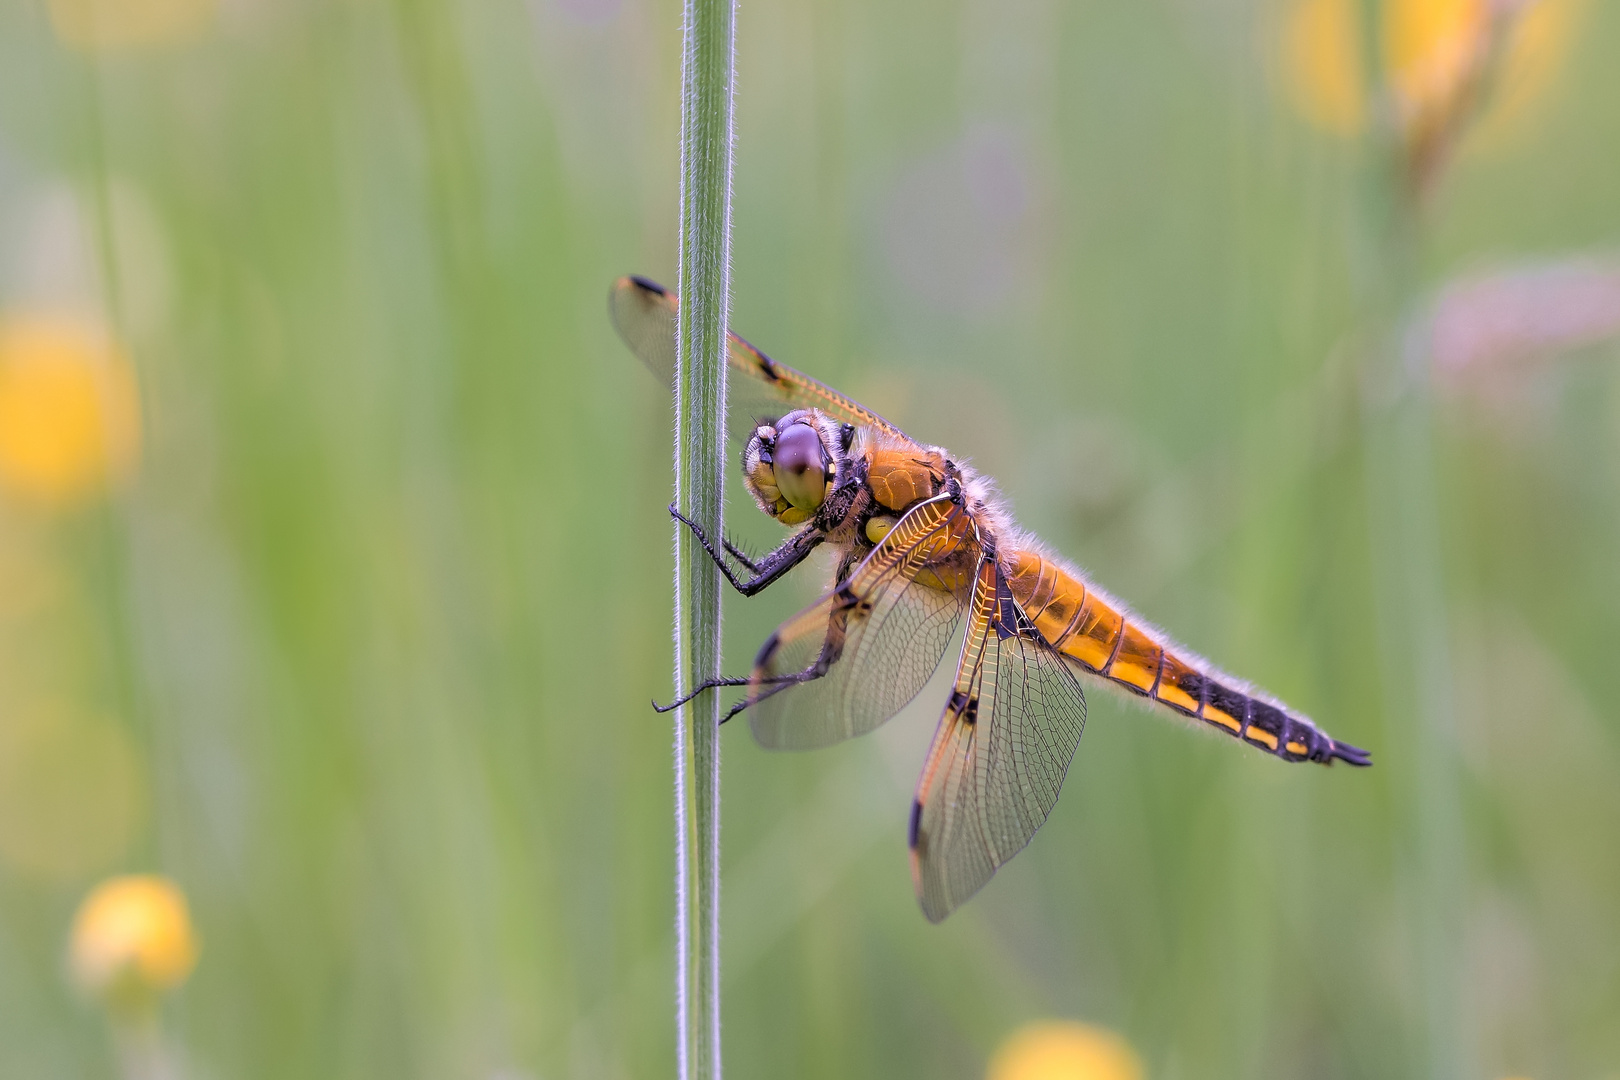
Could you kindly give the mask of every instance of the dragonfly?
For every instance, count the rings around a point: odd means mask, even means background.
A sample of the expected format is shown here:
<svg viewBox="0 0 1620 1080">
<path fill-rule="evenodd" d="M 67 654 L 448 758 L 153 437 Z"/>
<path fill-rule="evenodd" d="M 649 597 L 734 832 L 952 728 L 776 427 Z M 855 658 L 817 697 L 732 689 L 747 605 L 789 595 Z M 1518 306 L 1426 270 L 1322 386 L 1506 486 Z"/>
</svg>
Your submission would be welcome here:
<svg viewBox="0 0 1620 1080">
<path fill-rule="evenodd" d="M 1026 846 L 1053 809 L 1085 726 L 1084 679 L 1109 686 L 1288 762 L 1372 764 L 1369 752 L 1330 737 L 1300 712 L 1214 666 L 1158 631 L 1017 524 L 989 480 L 943 447 L 918 442 L 871 409 L 728 334 L 725 352 L 734 393 L 765 405 L 741 429 L 743 483 L 762 513 L 795 530 L 781 545 L 756 560 L 724 536 L 712 537 L 672 505 L 669 511 L 689 529 L 738 593 L 756 596 L 823 546 L 837 553 L 829 589 L 766 638 L 748 676 L 706 680 L 663 712 L 719 686 L 747 688 L 725 719 L 747 710 L 755 739 L 766 749 L 815 749 L 870 732 L 920 694 L 966 619 L 955 671 L 911 804 L 907 836 L 914 887 L 925 917 L 938 923 L 986 884 L 995 871 Z M 609 313 L 630 350 L 668 384 L 674 379 L 677 296 L 643 277 L 624 277 L 612 288 Z"/>
</svg>

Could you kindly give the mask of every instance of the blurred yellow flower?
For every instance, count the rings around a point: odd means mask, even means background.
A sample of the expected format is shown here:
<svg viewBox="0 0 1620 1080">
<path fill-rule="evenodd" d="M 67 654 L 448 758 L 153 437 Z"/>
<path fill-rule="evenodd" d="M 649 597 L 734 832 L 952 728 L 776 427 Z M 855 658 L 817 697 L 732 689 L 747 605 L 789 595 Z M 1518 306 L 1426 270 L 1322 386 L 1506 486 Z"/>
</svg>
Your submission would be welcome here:
<svg viewBox="0 0 1620 1080">
<path fill-rule="evenodd" d="M 1576 0 L 1385 0 L 1379 5 L 1380 49 L 1399 122 L 1408 132 L 1430 126 L 1468 94 L 1489 49 L 1492 20 L 1516 2 L 1527 9 L 1515 19 L 1504 47 L 1493 112 L 1513 112 L 1542 89 L 1566 48 Z M 1371 104 L 1365 81 L 1359 0 L 1297 0 L 1289 13 L 1281 41 L 1287 88 L 1304 117 L 1329 131 L 1349 135 L 1363 130 Z"/>
<path fill-rule="evenodd" d="M 1352 0 L 1300 0 L 1290 13 L 1284 29 L 1282 48 L 1288 87 L 1304 117 L 1326 129 L 1343 135 L 1358 132 L 1363 122 L 1364 105 L 1356 14 Z"/>
<path fill-rule="evenodd" d="M 103 52 L 122 51 L 182 42 L 194 38 L 207 26 L 216 9 L 216 0 L 49 0 L 49 13 L 55 33 L 66 44 L 86 51 Z"/>
<path fill-rule="evenodd" d="M 0 484 L 13 493 L 35 501 L 58 504 L 76 501 L 131 472 L 139 454 L 139 410 L 133 373 L 123 352 L 100 336 L 70 321 L 28 316 L 12 316 L 0 321 Z"/>
<path fill-rule="evenodd" d="M 170 879 L 154 875 L 130 875 L 111 878 L 96 886 L 80 905 L 71 931 L 70 964 L 75 981 L 87 994 L 111 1002 L 141 1001 L 182 984 L 195 966 L 198 948 L 184 894 Z"/>
<path fill-rule="evenodd" d="M 1140 1058 L 1122 1037 L 1106 1029 L 1072 1021 L 1044 1021 L 1025 1025 L 1006 1040 L 992 1059 L 988 1071 L 988 1080 L 1142 1080 L 1144 1070 Z"/>
</svg>

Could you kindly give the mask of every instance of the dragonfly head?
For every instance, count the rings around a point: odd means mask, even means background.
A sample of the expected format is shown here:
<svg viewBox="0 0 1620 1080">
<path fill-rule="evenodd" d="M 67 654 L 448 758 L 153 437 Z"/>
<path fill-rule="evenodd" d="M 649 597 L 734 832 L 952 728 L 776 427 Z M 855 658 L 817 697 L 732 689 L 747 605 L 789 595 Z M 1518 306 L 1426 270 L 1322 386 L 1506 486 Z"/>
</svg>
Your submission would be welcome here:
<svg viewBox="0 0 1620 1080">
<path fill-rule="evenodd" d="M 838 467 L 839 425 L 814 410 L 796 410 L 777 420 L 758 424 L 743 455 L 744 481 L 762 510 L 784 524 L 796 525 L 812 518 L 830 493 Z"/>
</svg>

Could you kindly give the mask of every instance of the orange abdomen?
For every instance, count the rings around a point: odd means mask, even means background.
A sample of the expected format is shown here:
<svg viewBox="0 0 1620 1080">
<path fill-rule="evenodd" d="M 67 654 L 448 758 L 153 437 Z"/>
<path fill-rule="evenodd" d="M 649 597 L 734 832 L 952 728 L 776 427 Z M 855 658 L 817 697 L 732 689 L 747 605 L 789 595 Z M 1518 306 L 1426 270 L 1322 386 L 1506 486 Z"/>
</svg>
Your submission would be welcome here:
<svg viewBox="0 0 1620 1080">
<path fill-rule="evenodd" d="M 1189 652 L 1136 622 L 1125 607 L 1098 592 L 1079 576 L 1034 551 L 1020 551 L 1003 554 L 1009 589 L 1049 645 L 1086 671 L 1186 716 L 1202 721 L 1288 760 L 1315 760 L 1326 764 L 1336 757 L 1354 764 L 1369 764 L 1366 752 L 1333 741 L 1307 719 L 1240 688 L 1242 684 L 1192 656 Z"/>
</svg>

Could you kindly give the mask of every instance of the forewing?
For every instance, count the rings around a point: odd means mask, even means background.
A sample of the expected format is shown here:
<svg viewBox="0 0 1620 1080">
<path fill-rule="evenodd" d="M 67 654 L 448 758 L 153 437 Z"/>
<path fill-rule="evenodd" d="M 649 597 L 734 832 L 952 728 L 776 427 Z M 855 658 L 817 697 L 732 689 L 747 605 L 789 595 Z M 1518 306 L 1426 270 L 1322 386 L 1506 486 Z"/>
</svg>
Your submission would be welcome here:
<svg viewBox="0 0 1620 1080">
<path fill-rule="evenodd" d="M 906 514 L 844 582 L 778 629 L 759 652 L 751 686 L 750 724 L 759 744 L 771 749 L 806 749 L 826 746 L 871 730 L 894 715 L 918 693 L 938 665 L 954 633 L 968 590 L 966 577 L 955 568 L 973 565 L 977 550 L 967 512 L 944 498 L 921 504 Z"/>
<path fill-rule="evenodd" d="M 746 437 L 750 421 L 796 408 L 816 408 L 844 422 L 874 428 L 903 437 L 899 429 L 868 408 L 787 365 L 776 362 L 737 335 L 728 333 L 728 360 L 734 379 L 732 384 L 733 412 L 741 414 L 742 424 L 733 423 L 733 433 Z M 610 311 L 615 327 L 634 353 L 668 386 L 673 385 L 676 355 L 676 315 L 678 304 L 675 294 L 642 277 L 622 277 L 616 282 L 610 297 Z"/>
<path fill-rule="evenodd" d="M 1026 845 L 1053 808 L 1084 727 L 1086 705 L 1078 679 L 1017 606 L 994 559 L 985 559 L 979 569 L 955 687 L 942 715 L 919 783 L 912 812 L 910 838 L 914 884 L 926 917 L 939 922 L 986 883 L 996 870 Z"/>
</svg>

